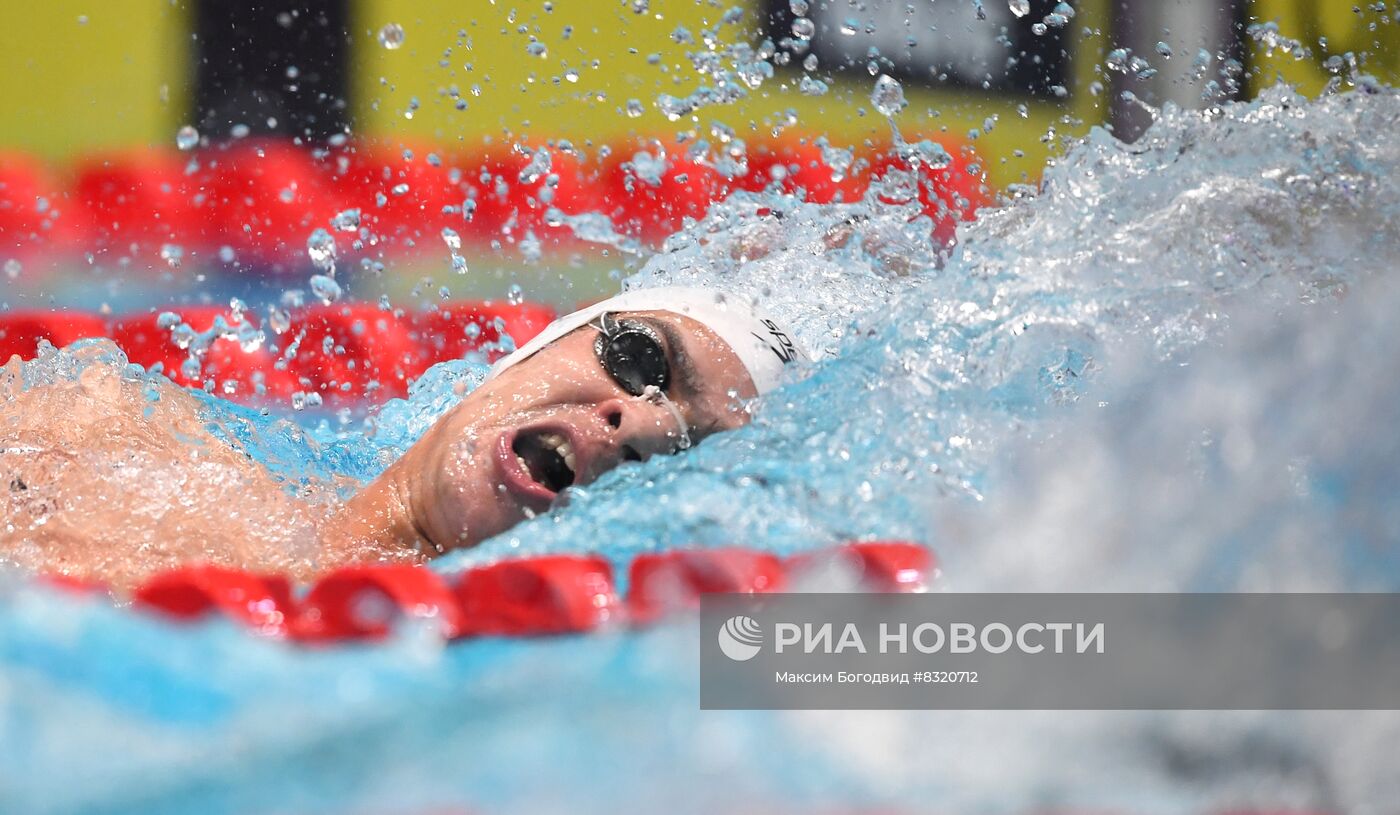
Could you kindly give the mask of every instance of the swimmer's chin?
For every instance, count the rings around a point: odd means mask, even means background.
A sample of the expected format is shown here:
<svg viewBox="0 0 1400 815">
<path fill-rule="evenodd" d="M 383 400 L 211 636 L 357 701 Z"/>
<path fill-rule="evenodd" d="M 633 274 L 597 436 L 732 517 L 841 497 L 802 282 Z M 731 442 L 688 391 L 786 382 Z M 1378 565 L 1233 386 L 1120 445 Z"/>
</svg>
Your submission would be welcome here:
<svg viewBox="0 0 1400 815">
<path fill-rule="evenodd" d="M 510 432 L 501 433 L 492 447 L 493 455 L 474 457 L 473 466 L 446 468 L 434 453 L 424 462 L 412 451 L 393 463 L 377 478 L 344 503 L 321 530 L 322 549 L 335 559 L 335 553 L 351 552 L 357 561 L 402 557 L 406 551 L 423 561 L 453 550 L 473 547 L 482 541 L 548 509 L 556 495 L 530 483 L 508 483 L 502 472 L 504 455 L 500 451 L 509 451 Z M 435 450 L 433 444 L 417 450 Z"/>
</svg>

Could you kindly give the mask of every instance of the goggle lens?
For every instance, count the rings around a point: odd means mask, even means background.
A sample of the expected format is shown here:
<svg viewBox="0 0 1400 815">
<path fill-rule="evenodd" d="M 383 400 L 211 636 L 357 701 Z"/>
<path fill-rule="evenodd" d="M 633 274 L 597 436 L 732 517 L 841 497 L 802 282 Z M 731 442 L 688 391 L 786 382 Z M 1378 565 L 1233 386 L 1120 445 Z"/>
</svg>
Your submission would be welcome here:
<svg viewBox="0 0 1400 815">
<path fill-rule="evenodd" d="M 595 345 L 595 350 L 606 372 L 627 392 L 635 396 L 642 396 L 650 385 L 664 392 L 669 384 L 670 366 L 663 346 L 651 328 L 631 321 L 619 321 L 608 327 L 613 330 L 601 333 Z"/>
</svg>

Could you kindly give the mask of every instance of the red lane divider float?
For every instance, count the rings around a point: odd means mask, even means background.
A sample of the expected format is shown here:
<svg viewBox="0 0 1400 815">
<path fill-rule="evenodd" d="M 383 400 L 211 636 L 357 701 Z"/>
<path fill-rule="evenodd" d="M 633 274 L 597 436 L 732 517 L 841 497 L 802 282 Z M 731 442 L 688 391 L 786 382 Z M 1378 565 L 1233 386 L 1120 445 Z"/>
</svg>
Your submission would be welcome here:
<svg viewBox="0 0 1400 815">
<path fill-rule="evenodd" d="M 338 212 L 359 210 L 359 225 L 343 242 L 360 239 L 377 252 L 447 257 L 441 230 L 451 228 L 466 243 L 517 242 L 531 232 L 544 249 L 578 246 L 569 229 L 546 215 L 553 208 L 569 215 L 600 212 L 612 218 L 616 231 L 654 243 L 737 190 L 758 191 L 773 186 L 815 202 L 854 201 L 864 194 L 873 180 L 908 165 L 887 142 L 860 148 L 851 166 L 834 169 L 816 140 L 789 137 L 751 143 L 741 154 L 692 157 L 655 141 L 615 144 L 586 160 L 567 149 L 492 146 L 460 152 L 437 145 L 414 145 L 409 149 L 364 143 L 317 150 L 278 140 L 242 140 L 183 153 L 153 150 L 98 154 L 81 158 L 63 173 L 26 154 L 0 153 L 0 254 L 16 257 L 47 251 L 151 258 L 167 243 L 181 246 L 186 259 L 219 257 L 227 246 L 241 264 L 291 272 L 307 268 L 306 241 L 314 229 L 328 228 Z M 975 159 L 965 148 L 940 137 L 951 161 L 935 169 L 923 161 L 917 171 L 918 199 L 941 240 L 951 237 L 954 225 L 988 200 Z"/>
<path fill-rule="evenodd" d="M 33 359 L 40 339 L 61 347 L 83 338 L 111 337 L 131 361 L 149 369 L 158 365 L 164 375 L 181 385 L 199 387 L 212 380 L 218 393 L 238 401 L 285 399 L 297 393 L 318 394 L 325 405 L 360 404 L 367 398 L 401 397 L 407 392 L 408 384 L 434 364 L 482 351 L 491 362 L 507 352 L 505 338 L 522 345 L 555 319 L 555 310 L 545 305 L 466 301 L 415 314 L 387 311 L 360 302 L 310 307 L 293 319 L 291 328 L 278 336 L 251 314 L 236 314 L 221 306 L 178 306 L 165 310 L 180 317 L 181 332 L 207 333 L 221 320 L 229 336 L 215 335 L 203 351 L 197 376 L 191 376 L 184 367 L 191 353 L 176 342 L 175 327 L 156 313 L 129 314 L 108 318 L 86 313 L 32 310 L 0 312 L 0 364 L 14 355 Z M 240 328 L 263 332 L 262 342 L 243 344 L 237 335 Z"/>
<path fill-rule="evenodd" d="M 671 612 L 698 608 L 701 593 L 759 593 L 780 591 L 786 581 L 782 562 L 774 555 L 742 549 L 723 548 L 683 550 L 641 555 L 634 559 L 629 570 L 629 610 L 633 618 L 642 621 L 652 620 Z"/>
<path fill-rule="evenodd" d="M 216 615 L 248 626 L 258 634 L 310 643 L 374 640 L 387 636 L 398 618 L 425 621 L 447 639 L 483 636 L 531 636 L 585 633 L 613 624 L 647 625 L 670 613 L 693 610 L 704 592 L 762 593 L 780 591 L 820 559 L 836 559 L 857 569 L 863 588 L 874 591 L 921 591 L 937 572 L 930 550 L 913 542 L 853 542 L 827 551 L 782 560 L 770 554 L 735 548 L 680 550 L 636 557 L 629 570 L 630 590 L 625 601 L 619 597 L 608 561 L 598 556 L 552 555 L 507 560 L 446 576 L 421 566 L 383 565 L 345 567 L 325 575 L 298 598 L 286 576 L 259 574 L 210 565 L 189 566 L 155 575 L 134 591 L 135 604 L 178 620 L 192 620 Z M 84 593 L 98 590 L 93 584 L 65 578 L 49 578 L 50 585 Z"/>
<path fill-rule="evenodd" d="M 271 397 L 284 397 L 295 390 L 293 376 L 279 364 L 267 345 L 246 349 L 235 339 L 217 335 L 203 352 L 198 376 L 190 376 L 183 367 L 190 354 L 176 343 L 171 327 L 162 325 L 158 313 L 115 317 L 110 324 L 110 335 L 130 361 L 149 369 L 159 364 L 163 374 L 179 385 L 200 387 L 205 380 L 213 380 L 219 387 L 218 393 L 243 400 Z M 233 331 L 244 325 L 245 317 L 216 306 L 185 306 L 172 310 L 191 331 L 201 333 L 210 331 L 220 319 Z M 5 321 L 0 314 L 0 326 Z"/>
<path fill-rule="evenodd" d="M 447 304 L 436 310 L 417 313 L 412 317 L 412 334 L 418 354 L 410 368 L 417 375 L 438 361 L 461 358 L 470 352 L 487 350 L 488 361 L 496 361 L 508 351 L 501 345 L 508 336 L 516 346 L 522 345 L 545 328 L 557 315 L 555 310 L 547 306 L 531 303 L 511 304 L 458 302 Z"/>
<path fill-rule="evenodd" d="M 463 609 L 450 588 L 435 572 L 421 567 L 402 565 L 343 567 L 315 583 L 300 605 L 290 633 L 299 640 L 312 641 L 377 639 L 387 635 L 396 617 L 433 620 L 444 638 L 457 638 L 465 633 Z"/>
<path fill-rule="evenodd" d="M 56 248 L 80 236 L 83 232 L 79 219 L 71 213 L 67 191 L 46 165 L 34 158 L 20 153 L 0 152 L 0 253 L 9 256 L 26 254 Z"/>
<path fill-rule="evenodd" d="M 890 593 L 920 592 L 927 589 L 929 581 L 937 577 L 938 571 L 931 551 L 924 547 L 900 542 L 871 542 L 824 551 L 805 553 L 788 558 L 784 566 L 793 574 L 812 573 L 824 567 L 834 567 L 854 575 L 861 587 L 871 591 Z"/>
<path fill-rule="evenodd" d="M 19 310 L 0 313 L 0 364 L 9 360 L 11 356 L 18 355 L 24 359 L 34 358 L 39 340 L 46 340 L 55 346 L 62 347 L 81 339 L 106 336 L 108 330 L 106 321 L 99 316 L 76 312 Z"/>
<path fill-rule="evenodd" d="M 552 555 L 506 561 L 467 571 L 457 582 L 456 595 L 467 621 L 467 631 L 477 635 L 561 634 L 593 630 L 620 615 L 620 606 L 614 587 L 611 568 L 605 559 L 587 556 Z"/>
<path fill-rule="evenodd" d="M 335 214 L 335 204 L 328 195 L 324 167 L 307 151 L 284 142 L 266 141 L 203 151 L 195 156 L 194 172 L 186 178 L 187 199 L 193 204 L 198 228 L 193 239 L 196 244 L 207 248 L 231 246 L 240 258 L 265 263 L 306 259 L 307 238 L 317 227 L 326 228 Z"/>
<path fill-rule="evenodd" d="M 77 207 L 89 228 L 94 250 L 109 248 L 121 252 L 134 243 L 154 246 L 180 242 L 196 234 L 198 212 L 191 202 L 185 174 L 185 165 L 178 156 L 158 151 L 135 151 L 85 159 L 77 167 L 73 185 Z"/>
<path fill-rule="evenodd" d="M 249 625 L 258 633 L 271 636 L 281 636 L 287 634 L 289 617 L 294 606 L 290 580 L 280 575 L 263 575 L 210 565 L 199 565 L 186 567 L 157 575 L 138 588 L 134 595 L 134 602 L 139 606 L 150 608 L 179 619 L 195 619 L 215 611 L 235 621 Z"/>
<path fill-rule="evenodd" d="M 374 391 L 381 388 L 385 394 L 398 396 L 406 392 L 408 380 L 422 373 L 415 363 L 419 357 L 418 348 L 407 322 L 371 304 L 346 304 L 313 309 L 288 334 L 282 342 L 296 341 L 296 351 L 286 350 L 286 367 L 296 380 L 296 389 L 308 393 L 319 393 L 327 405 L 361 403 L 365 396 L 377 396 Z"/>
</svg>

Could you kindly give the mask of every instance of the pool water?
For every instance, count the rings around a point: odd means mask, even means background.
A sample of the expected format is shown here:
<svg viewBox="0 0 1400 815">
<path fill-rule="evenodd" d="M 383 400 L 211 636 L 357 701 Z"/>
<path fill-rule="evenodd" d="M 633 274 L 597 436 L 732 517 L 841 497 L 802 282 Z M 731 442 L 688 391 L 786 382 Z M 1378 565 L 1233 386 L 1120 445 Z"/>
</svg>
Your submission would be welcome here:
<svg viewBox="0 0 1400 815">
<path fill-rule="evenodd" d="M 508 555 L 595 551 L 622 565 L 644 550 L 735 544 L 786 553 L 864 536 L 923 540 L 940 554 L 942 590 L 1396 590 L 1400 585 L 1399 327 L 1400 95 L 1376 88 L 1306 101 L 1279 87 L 1255 101 L 1200 113 L 1163 109 L 1146 137 L 1129 147 L 1096 130 L 1048 169 L 1042 187 L 962 228 L 953 255 L 945 258 L 891 188 L 855 204 L 815 205 L 773 195 L 735 197 L 671 240 L 627 285 L 700 284 L 744 291 L 777 315 L 818 360 L 760 403 L 751 426 L 707 440 L 683 456 L 624 467 L 569 495 L 565 506 L 432 566 L 448 572 Z M 412 626 L 384 645 L 308 650 L 256 639 L 221 622 L 187 628 L 49 590 L 10 572 L 0 585 L 0 799 L 6 812 L 48 812 L 792 811 L 810 808 L 1011 812 L 1052 809 L 1190 813 L 1245 806 L 1356 812 L 1386 812 L 1400 796 L 1393 756 L 1400 715 L 1327 713 L 699 712 L 696 625 L 688 619 L 641 632 L 539 640 L 444 643 Z M 270 466 L 310 476 L 369 478 L 454 402 L 453 388 L 480 378 L 482 366 L 466 361 L 445 365 L 375 415 L 368 431 L 297 427 L 209 397 L 208 410 Z"/>
</svg>

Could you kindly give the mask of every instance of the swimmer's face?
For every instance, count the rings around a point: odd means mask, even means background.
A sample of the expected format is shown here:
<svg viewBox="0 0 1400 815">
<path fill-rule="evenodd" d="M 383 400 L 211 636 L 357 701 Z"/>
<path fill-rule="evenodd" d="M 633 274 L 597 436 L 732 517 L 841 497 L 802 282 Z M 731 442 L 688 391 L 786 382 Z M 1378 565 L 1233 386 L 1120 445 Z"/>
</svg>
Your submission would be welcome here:
<svg viewBox="0 0 1400 815">
<path fill-rule="evenodd" d="M 619 464 L 677 452 L 713 433 L 742 426 L 749 418 L 743 403 L 756 395 L 747 371 L 729 346 L 701 323 L 667 312 L 632 312 L 611 315 L 617 321 L 641 323 L 659 341 L 670 374 L 663 398 L 634 395 L 606 370 L 594 348 L 600 331 L 596 324 L 579 328 L 475 390 L 425 435 L 429 459 L 418 472 L 424 482 L 414 492 L 429 499 L 416 508 L 421 531 L 440 550 L 470 546 L 548 508 L 565 488 L 585 485 Z"/>
</svg>

